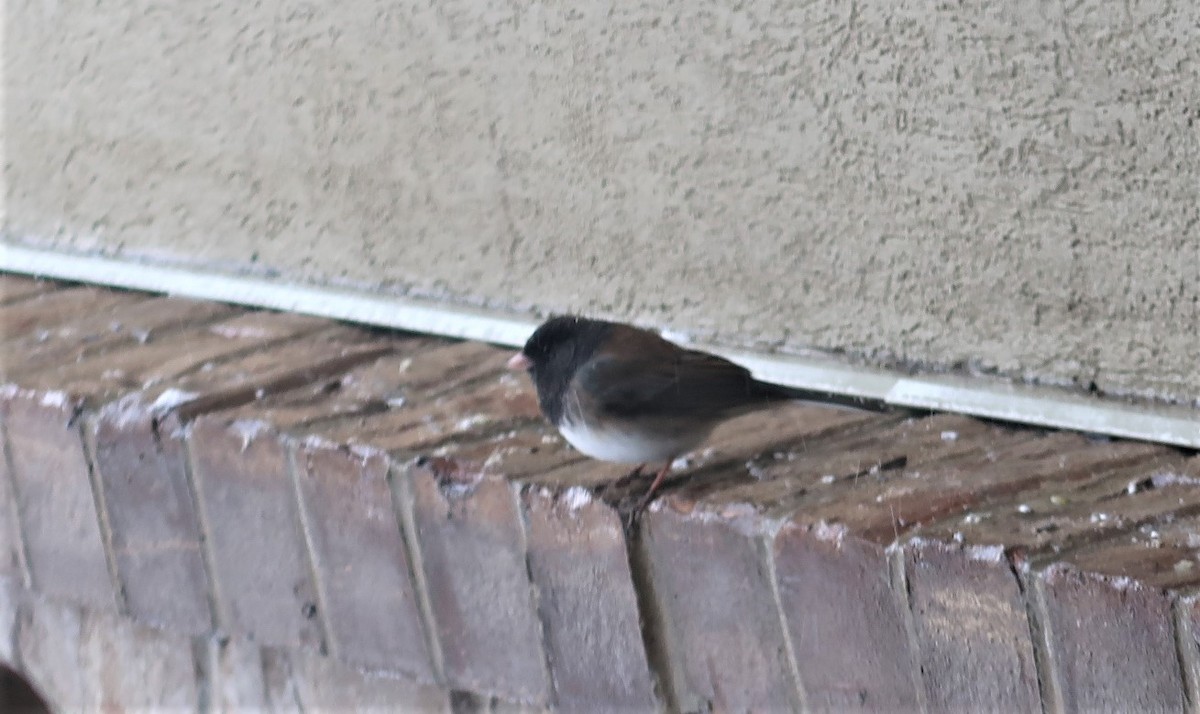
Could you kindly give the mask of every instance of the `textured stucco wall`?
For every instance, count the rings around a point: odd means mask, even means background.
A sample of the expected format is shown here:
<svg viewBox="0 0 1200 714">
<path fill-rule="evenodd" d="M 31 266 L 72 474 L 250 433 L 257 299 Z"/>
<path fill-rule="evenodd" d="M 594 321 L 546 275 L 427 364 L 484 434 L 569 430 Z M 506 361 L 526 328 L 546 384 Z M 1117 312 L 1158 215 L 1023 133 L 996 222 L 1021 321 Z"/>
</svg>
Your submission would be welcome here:
<svg viewBox="0 0 1200 714">
<path fill-rule="evenodd" d="M 177 262 L 270 270 L 312 281 L 350 283 L 513 309 L 576 309 L 683 329 L 720 342 L 787 350 L 834 349 L 884 362 L 976 369 L 1194 402 L 1200 395 L 1200 3 L 1184 0 L 1043 2 L 742 2 L 679 0 L 664 3 L 359 0 L 312 2 L 9 0 L 5 51 L 8 239 Z"/>
</svg>

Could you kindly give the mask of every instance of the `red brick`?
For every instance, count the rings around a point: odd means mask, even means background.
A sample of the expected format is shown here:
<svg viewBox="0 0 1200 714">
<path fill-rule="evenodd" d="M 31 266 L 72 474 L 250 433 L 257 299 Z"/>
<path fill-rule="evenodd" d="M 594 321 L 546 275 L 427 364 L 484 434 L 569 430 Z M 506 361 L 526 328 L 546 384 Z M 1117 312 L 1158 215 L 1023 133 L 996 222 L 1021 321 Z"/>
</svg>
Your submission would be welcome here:
<svg viewBox="0 0 1200 714">
<path fill-rule="evenodd" d="M 410 567 L 388 482 L 389 459 L 379 453 L 358 453 L 328 447 L 303 445 L 297 449 L 297 480 L 329 629 L 331 653 L 337 657 L 371 669 L 397 671 L 430 683 L 434 676 L 410 573 Z"/>
<path fill-rule="evenodd" d="M 21 581 L 16 577 L 0 575 L 0 662 L 15 668 L 17 664 L 16 646 L 17 622 L 20 605 L 26 595 Z"/>
<path fill-rule="evenodd" d="M 94 694 L 89 691 L 86 667 L 81 645 L 84 634 L 84 613 L 77 607 L 63 603 L 53 602 L 35 594 L 22 598 L 18 616 L 17 647 L 23 674 L 54 706 L 67 710 L 81 710 L 89 703 L 94 704 Z"/>
<path fill-rule="evenodd" d="M 6 431 L 4 421 L 0 418 L 0 577 L 17 577 L 24 582 L 28 576 L 25 564 L 24 547 L 21 533 L 17 500 L 11 473 Z"/>
<path fill-rule="evenodd" d="M 0 306 L 0 334 L 4 335 L 6 340 L 12 340 L 25 335 L 48 333 L 55 326 L 70 322 L 82 314 L 100 312 L 115 305 L 130 304 L 148 299 L 144 294 L 120 292 L 88 286 L 65 288 L 17 302 Z"/>
<path fill-rule="evenodd" d="M 800 705 L 791 666 L 783 623 L 772 593 L 770 566 L 761 541 L 762 527 L 751 514 L 738 518 L 751 509 L 734 508 L 723 514 L 697 510 L 690 514 L 677 511 L 668 503 L 653 505 L 643 518 L 641 538 L 651 570 L 654 597 L 665 621 L 663 634 L 672 665 L 671 680 L 678 706 L 687 711 L 797 710 Z"/>
<path fill-rule="evenodd" d="M 261 647 L 245 638 L 233 638 L 221 635 L 215 635 L 197 642 L 195 649 L 200 680 L 204 689 L 208 706 L 207 711 L 219 712 L 256 711 L 265 711 L 269 705 Z"/>
<path fill-rule="evenodd" d="M 160 391 L 170 385 L 178 388 L 182 379 L 217 368 L 221 364 L 322 329 L 327 323 L 310 318 L 272 313 L 248 313 L 211 325 L 175 332 L 166 339 L 145 344 L 130 343 L 80 361 L 52 362 L 39 369 L 18 368 L 14 380 L 24 389 L 66 393 L 78 398 L 85 407 L 98 407 L 138 392 L 156 387 Z"/>
<path fill-rule="evenodd" d="M 842 525 L 801 526 L 791 521 L 783 527 L 774 540 L 778 588 L 809 709 L 816 711 L 912 711 L 920 707 L 916 670 L 905 626 L 906 608 L 890 585 L 887 546 L 858 538 Z"/>
<path fill-rule="evenodd" d="M 917 539 L 905 545 L 904 560 L 916 635 L 919 645 L 928 711 L 1040 711 L 1038 680 L 1032 638 L 1021 584 L 1001 547 L 961 546 Z"/>
<path fill-rule="evenodd" d="M 1176 634 L 1179 645 L 1180 658 L 1186 690 L 1187 701 L 1194 702 L 1200 701 L 1200 588 L 1192 587 L 1178 594 L 1176 610 Z"/>
<path fill-rule="evenodd" d="M 808 704 L 816 710 L 888 710 L 893 706 L 916 707 L 920 694 L 913 685 L 916 668 L 903 623 L 908 610 L 906 594 L 889 588 L 890 546 L 914 530 L 986 502 L 989 496 L 1035 486 L 1080 460 L 1063 458 L 1063 454 L 1085 443 L 1080 437 L 1041 437 L 1029 431 L 989 427 L 963 417 L 944 415 L 904 423 L 873 434 L 875 444 L 861 444 L 843 453 L 818 448 L 811 454 L 766 470 L 777 475 L 756 490 L 775 494 L 789 483 L 797 495 L 781 502 L 797 510 L 781 529 L 775 543 L 778 583 Z M 905 466 L 848 479 L 844 475 L 857 467 L 846 456 L 878 464 L 902 455 Z M 757 492 L 748 486 L 742 493 Z"/>
<path fill-rule="evenodd" d="M 80 658 L 84 674 L 86 697 L 80 708 L 107 711 L 197 711 L 200 705 L 192 647 L 189 639 L 176 633 L 137 625 L 125 618 L 88 612 L 84 616 L 80 644 Z M 55 702 L 65 709 L 75 709 L 69 702 Z"/>
<path fill-rule="evenodd" d="M 1194 515 L 1200 502 L 1200 460 L 1194 459 L 1175 470 L 1155 471 L 1149 480 L 1131 482 L 1136 486 L 1121 497 L 1099 500 L 1095 513 L 1104 515 L 1105 522 L 1135 521 L 1139 526 L 1107 535 L 1100 531 L 1091 542 L 1062 553 L 1048 552 L 1035 562 L 1037 591 L 1044 614 L 1060 698 L 1067 709 L 1092 710 L 1168 711 L 1182 707 L 1185 672 L 1180 667 L 1194 661 L 1189 655 L 1187 637 L 1191 630 L 1185 617 L 1179 621 L 1180 631 L 1176 633 L 1176 590 L 1189 591 L 1200 584 L 1200 519 Z M 1142 517 L 1148 506 L 1158 506 L 1157 519 Z M 1180 606 L 1186 614 L 1187 598 L 1182 598 Z"/>
<path fill-rule="evenodd" d="M 6 430 L 11 468 L 33 587 L 42 593 L 64 598 L 102 610 L 116 608 L 116 599 L 106 560 L 104 541 L 83 443 L 76 419 L 76 404 L 58 392 L 38 394 L 9 388 L 0 398 L 0 405 Z"/>
<path fill-rule="evenodd" d="M 322 639 L 318 604 L 303 536 L 285 446 L 265 425 L 249 423 L 228 424 L 216 417 L 201 417 L 191 425 L 189 443 L 193 479 L 210 556 L 219 622 L 235 634 L 243 634 L 263 644 L 289 646 L 318 644 Z"/>
<path fill-rule="evenodd" d="M 181 438 L 173 429 L 158 429 L 153 412 L 130 405 L 121 409 L 103 410 L 98 417 L 88 420 L 97 477 L 102 484 L 108 514 L 113 558 L 125 597 L 127 611 L 141 621 L 194 634 L 209 632 L 213 624 L 209 601 L 209 584 L 204 565 L 199 525 L 188 481 Z"/>
<path fill-rule="evenodd" d="M 915 669 L 901 615 L 907 609 L 890 589 L 887 546 L 894 531 L 888 528 L 888 539 L 878 543 L 862 539 L 852 528 L 857 511 L 849 512 L 851 526 L 810 514 L 828 509 L 857 492 L 883 489 L 888 484 L 913 481 L 909 476 L 948 460 L 979 457 L 979 440 L 994 444 L 1002 432 L 962 416 L 912 420 L 889 414 L 842 425 L 820 436 L 768 449 L 768 454 L 756 455 L 759 443 L 745 449 L 750 456 L 734 462 L 713 486 L 702 487 L 699 506 L 708 520 L 719 520 L 721 513 L 764 512 L 773 520 L 797 511 L 770 542 L 774 561 L 774 575 L 807 706 L 816 710 L 881 709 L 917 706 Z M 680 492 L 684 497 L 698 489 L 688 484 Z M 942 437 L 950 429 L 957 435 L 952 439 Z"/>
<path fill-rule="evenodd" d="M 120 302 L 101 309 L 89 310 L 69 316 L 66 320 L 19 339 L 8 340 L 0 352 L 9 374 L 41 370 L 57 363 L 74 363 L 127 345 L 158 340 L 175 330 L 209 322 L 233 314 L 236 309 L 218 303 L 172 298 L 152 298 L 131 302 Z"/>
<path fill-rule="evenodd" d="M 460 438 L 478 438 L 481 433 L 493 433 L 539 420 L 536 399 L 533 391 L 510 374 L 498 373 L 488 379 L 451 393 L 422 401 L 413 408 L 402 408 L 355 420 L 322 426 L 319 432 L 326 438 L 339 443 L 363 444 L 397 454 L 405 454 L 431 450 Z"/>
<path fill-rule="evenodd" d="M 1184 710 L 1184 686 L 1175 642 L 1170 595 L 1161 589 L 1126 578 L 1114 578 L 1082 572 L 1067 565 L 1054 565 L 1039 575 L 1061 703 L 1066 711 L 1118 711 L 1163 712 Z"/>
<path fill-rule="evenodd" d="M 373 361 L 393 350 L 393 342 L 369 339 L 365 333 L 344 328 L 336 327 L 306 335 L 303 339 L 269 345 L 248 354 L 227 361 L 206 371 L 174 381 L 178 389 L 188 397 L 170 409 L 180 420 L 187 420 L 201 414 L 238 407 L 279 393 L 341 377 L 350 369 L 359 364 Z"/>
<path fill-rule="evenodd" d="M 264 652 L 264 666 L 269 708 L 275 711 L 302 711 L 323 712 L 356 711 L 449 712 L 449 696 L 435 687 L 400 677 L 365 673 L 332 658 L 298 650 L 286 651 L 269 649 Z"/>
<path fill-rule="evenodd" d="M 135 625 L 125 618 L 57 603 L 36 595 L 22 598 L 18 631 L 19 655 L 25 674 L 55 708 L 67 711 L 129 711 L 172 709 L 196 709 L 199 705 L 190 640 L 177 634 Z"/>
<path fill-rule="evenodd" d="M 442 655 L 445 677 L 452 687 L 533 703 L 546 703 L 551 693 L 534 593 L 527 574 L 525 542 L 516 496 L 507 480 L 473 469 L 462 470 L 448 460 L 432 459 L 419 462 L 407 471 L 405 500 L 409 501 L 426 593 Z"/>
<path fill-rule="evenodd" d="M 555 694 L 555 709 L 563 711 L 641 711 L 657 709 L 653 681 L 642 639 L 638 609 L 620 516 L 606 504 L 593 499 L 586 490 L 576 487 L 558 498 L 545 489 L 526 489 L 522 499 L 528 531 L 529 571 L 538 590 L 539 613 L 543 624 Z"/>
<path fill-rule="evenodd" d="M 61 283 L 7 273 L 0 273 L 0 305 L 21 301 L 39 295 L 61 289 L 65 286 Z"/>
</svg>

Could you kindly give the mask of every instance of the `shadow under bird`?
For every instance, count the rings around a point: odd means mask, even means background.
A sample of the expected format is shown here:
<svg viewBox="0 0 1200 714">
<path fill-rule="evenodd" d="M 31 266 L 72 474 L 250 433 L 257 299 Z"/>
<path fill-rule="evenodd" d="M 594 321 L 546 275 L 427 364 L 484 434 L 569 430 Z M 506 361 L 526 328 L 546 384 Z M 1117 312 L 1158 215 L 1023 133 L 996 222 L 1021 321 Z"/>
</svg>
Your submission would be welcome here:
<svg viewBox="0 0 1200 714">
<path fill-rule="evenodd" d="M 781 386 L 753 379 L 748 369 L 716 355 L 675 345 L 652 331 L 625 324 L 567 315 L 550 318 L 536 329 L 519 352 L 507 362 L 510 369 L 528 371 L 535 386 L 541 411 L 570 444 L 585 455 L 603 461 L 638 465 L 630 476 L 636 478 L 647 464 L 663 462 L 641 503 L 644 507 L 658 490 L 676 458 L 697 448 L 720 422 L 786 401 L 801 400 L 855 408 L 872 408 L 866 401 L 826 393 Z"/>
</svg>

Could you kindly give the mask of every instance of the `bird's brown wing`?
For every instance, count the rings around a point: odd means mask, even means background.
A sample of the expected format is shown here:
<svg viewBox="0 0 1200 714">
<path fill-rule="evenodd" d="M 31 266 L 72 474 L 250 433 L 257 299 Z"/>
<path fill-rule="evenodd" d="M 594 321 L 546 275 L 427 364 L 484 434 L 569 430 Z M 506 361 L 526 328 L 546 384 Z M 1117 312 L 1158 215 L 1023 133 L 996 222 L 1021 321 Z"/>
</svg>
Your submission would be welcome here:
<svg viewBox="0 0 1200 714">
<path fill-rule="evenodd" d="M 771 400 L 746 369 L 717 356 L 672 346 L 669 352 L 659 349 L 633 357 L 616 356 L 610 353 L 599 354 L 580 369 L 576 376 L 576 383 L 606 415 L 626 418 L 649 417 L 673 417 L 707 419 L 719 419 L 748 408 L 764 404 Z"/>
</svg>

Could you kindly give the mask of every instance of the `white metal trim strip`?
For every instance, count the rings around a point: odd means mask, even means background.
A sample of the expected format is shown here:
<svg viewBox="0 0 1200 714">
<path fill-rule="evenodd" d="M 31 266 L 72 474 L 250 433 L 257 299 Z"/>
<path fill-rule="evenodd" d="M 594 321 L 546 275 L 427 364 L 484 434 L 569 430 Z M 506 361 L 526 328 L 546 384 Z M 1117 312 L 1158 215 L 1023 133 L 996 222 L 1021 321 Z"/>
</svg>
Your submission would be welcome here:
<svg viewBox="0 0 1200 714">
<path fill-rule="evenodd" d="M 537 322 L 493 312 L 358 291 L 290 283 L 257 276 L 238 276 L 93 256 L 85 256 L 0 243 L 0 270 L 282 310 L 405 330 L 520 347 Z M 895 405 L 949 411 L 1021 423 L 1123 437 L 1200 449 L 1200 412 L 1169 406 L 1138 406 L 1070 394 L 1059 390 L 954 377 L 911 377 L 882 370 L 841 364 L 828 360 L 713 349 L 749 367 L 760 378 L 787 385 L 879 400 Z"/>
</svg>

